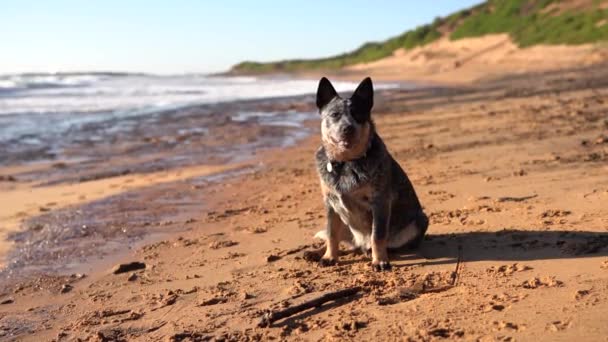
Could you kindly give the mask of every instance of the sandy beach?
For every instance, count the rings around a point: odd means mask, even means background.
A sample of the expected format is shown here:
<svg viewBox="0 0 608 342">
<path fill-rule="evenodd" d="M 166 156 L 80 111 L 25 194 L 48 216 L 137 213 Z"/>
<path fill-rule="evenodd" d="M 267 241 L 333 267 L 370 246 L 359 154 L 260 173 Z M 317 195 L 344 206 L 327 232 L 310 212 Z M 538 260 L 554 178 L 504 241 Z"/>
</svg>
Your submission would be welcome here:
<svg viewBox="0 0 608 342">
<path fill-rule="evenodd" d="M 324 224 L 324 212 L 312 155 L 319 145 L 318 122 L 314 115 L 291 129 L 227 121 L 211 135 L 179 138 L 180 125 L 163 125 L 162 137 L 127 136 L 121 143 L 99 149 L 105 157 L 96 163 L 64 165 L 59 162 L 0 168 L 4 226 L 10 227 L 10 242 L 3 242 L 2 251 L 8 251 L 0 293 L 0 339 L 32 341 L 48 340 L 235 341 L 270 340 L 524 340 L 605 340 L 608 329 L 608 259 L 608 66 L 601 64 L 578 69 L 524 73 L 459 86 L 379 91 L 373 115 L 380 133 L 394 157 L 407 172 L 432 223 L 421 250 L 392 254 L 393 272 L 373 273 L 368 255 L 346 254 L 338 266 L 323 268 L 302 258 L 302 253 L 320 244 L 312 237 Z M 359 294 L 300 313 L 263 328 L 256 326 L 266 311 L 291 307 L 328 292 L 357 286 Z M 181 147 L 190 151 L 233 143 L 235 135 L 243 142 L 268 136 L 244 158 L 228 158 L 220 148 L 182 162 L 167 163 L 161 156 L 173 155 Z M 247 102 L 246 107 L 314 112 L 312 95 L 278 102 Z M 297 143 L 283 145 L 272 139 L 302 132 Z M 189 125 L 205 125 L 204 119 L 194 114 L 181 116 L 190 120 Z M 133 262 L 132 268 L 123 272 L 112 267 Z M 88 146 L 83 143 L 70 150 L 76 156 Z M 237 110 L 223 106 L 220 116 Z"/>
</svg>

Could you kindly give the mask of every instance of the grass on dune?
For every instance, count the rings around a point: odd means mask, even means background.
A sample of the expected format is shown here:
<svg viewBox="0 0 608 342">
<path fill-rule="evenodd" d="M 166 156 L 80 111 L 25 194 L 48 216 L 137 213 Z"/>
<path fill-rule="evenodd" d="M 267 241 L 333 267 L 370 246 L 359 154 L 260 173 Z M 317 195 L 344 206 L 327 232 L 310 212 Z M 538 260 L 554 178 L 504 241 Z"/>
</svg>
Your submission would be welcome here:
<svg viewBox="0 0 608 342">
<path fill-rule="evenodd" d="M 583 11 L 565 11 L 561 13 L 557 13 L 561 1 L 551 0 L 531 1 L 527 0 L 513 0 L 507 1 L 496 0 L 488 2 L 486 6 L 475 15 L 467 17 L 452 33 L 450 38 L 454 40 L 496 33 L 508 33 L 521 48 L 539 44 L 577 44 L 590 43 L 608 39 L 608 25 L 602 25 L 602 21 L 608 19 L 608 9 L 601 9 L 596 5 Z M 559 5 L 552 11 L 547 11 L 552 3 Z"/>
<path fill-rule="evenodd" d="M 233 67 L 233 70 L 244 70 L 261 73 L 266 72 L 293 71 L 313 69 L 336 69 L 348 65 L 374 61 L 389 56 L 396 50 L 403 47 L 408 49 L 428 43 L 437 39 L 442 35 L 431 25 L 425 25 L 401 35 L 387 40 L 383 42 L 375 42 L 367 43 L 352 52 L 326 58 L 306 60 L 289 60 L 269 63 L 247 62 L 240 63 Z"/>
<path fill-rule="evenodd" d="M 507 33 L 521 47 L 527 47 L 539 44 L 581 44 L 608 41 L 608 8 L 601 8 L 602 0 L 591 0 L 587 6 L 568 9 L 568 5 L 577 0 L 490 0 L 476 6 L 452 14 L 443 18 L 436 18 L 433 23 L 421 26 L 385 41 L 366 43 L 354 51 L 330 57 L 305 60 L 288 60 L 264 63 L 247 61 L 233 66 L 231 71 L 235 73 L 259 73 L 290 72 L 320 69 L 327 70 L 337 69 L 350 65 L 375 61 L 389 56 L 402 47 L 406 50 L 425 45 L 442 37 L 442 32 L 450 32 L 449 37 L 453 40 L 483 36 L 488 34 Z"/>
</svg>

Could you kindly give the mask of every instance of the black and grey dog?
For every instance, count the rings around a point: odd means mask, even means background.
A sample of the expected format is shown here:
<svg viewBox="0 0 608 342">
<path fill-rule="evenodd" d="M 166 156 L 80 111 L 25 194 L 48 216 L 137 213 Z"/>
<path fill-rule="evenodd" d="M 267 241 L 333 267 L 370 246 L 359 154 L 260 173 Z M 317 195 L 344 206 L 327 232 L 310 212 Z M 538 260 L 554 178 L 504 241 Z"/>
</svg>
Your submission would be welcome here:
<svg viewBox="0 0 608 342">
<path fill-rule="evenodd" d="M 372 267 L 378 271 L 391 269 L 387 250 L 405 247 L 417 247 L 423 238 L 428 226 L 428 219 L 423 211 L 412 184 L 402 169 L 389 153 L 382 140 L 376 132 L 371 116 L 371 110 L 373 106 L 373 85 L 369 77 L 363 80 L 349 99 L 341 98 L 327 78 L 321 78 L 318 88 L 316 102 L 322 121 L 322 145 L 316 153 L 316 162 L 321 184 L 327 215 L 327 227 L 315 235 L 326 241 L 324 252 L 318 250 L 321 265 L 328 266 L 337 262 L 340 242 L 344 243 L 352 249 L 358 248 L 372 252 Z"/>
</svg>

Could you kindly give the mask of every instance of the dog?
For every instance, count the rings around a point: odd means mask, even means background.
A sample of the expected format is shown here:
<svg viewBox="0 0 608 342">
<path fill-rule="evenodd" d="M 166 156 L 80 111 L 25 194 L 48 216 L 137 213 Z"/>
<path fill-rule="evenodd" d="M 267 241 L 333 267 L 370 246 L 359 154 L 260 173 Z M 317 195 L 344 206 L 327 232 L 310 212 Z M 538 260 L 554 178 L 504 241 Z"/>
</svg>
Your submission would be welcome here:
<svg viewBox="0 0 608 342">
<path fill-rule="evenodd" d="M 321 136 L 322 144 L 315 156 L 327 217 L 326 229 L 319 232 L 314 236 L 325 240 L 325 246 L 317 254 L 317 258 L 322 266 L 334 265 L 338 260 L 339 246 L 342 242 L 353 250 L 360 249 L 367 252 L 371 249 L 372 267 L 375 271 L 389 271 L 391 267 L 388 256 L 388 249 L 415 248 L 421 243 L 427 230 L 429 221 L 422 208 L 412 184 L 403 170 L 390 154 L 376 130 L 371 115 L 374 93 L 371 77 L 367 77 L 358 86 L 350 98 L 344 99 L 340 97 L 329 80 L 323 76 L 319 83 L 316 98 L 316 102 L 321 118 Z"/>
</svg>

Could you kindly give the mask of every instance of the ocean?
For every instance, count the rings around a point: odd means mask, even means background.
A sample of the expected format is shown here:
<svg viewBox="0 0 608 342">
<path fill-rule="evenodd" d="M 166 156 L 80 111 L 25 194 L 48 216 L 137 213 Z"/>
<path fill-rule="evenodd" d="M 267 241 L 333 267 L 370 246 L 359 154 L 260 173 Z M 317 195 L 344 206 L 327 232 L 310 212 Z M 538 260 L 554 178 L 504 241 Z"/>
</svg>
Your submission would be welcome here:
<svg viewBox="0 0 608 342">
<path fill-rule="evenodd" d="M 181 107 L 241 100 L 295 96 L 315 92 L 317 81 L 284 78 L 230 77 L 212 77 L 196 74 L 163 76 L 140 74 L 106 73 L 75 73 L 73 74 L 21 74 L 0 76 L 0 144 L 15 143 L 26 143 L 40 134 L 61 136 L 61 134 L 80 125 L 110 118 L 121 118 L 151 114 Z M 336 89 L 342 91 L 355 89 L 356 84 L 349 82 L 335 82 Z"/>
</svg>

